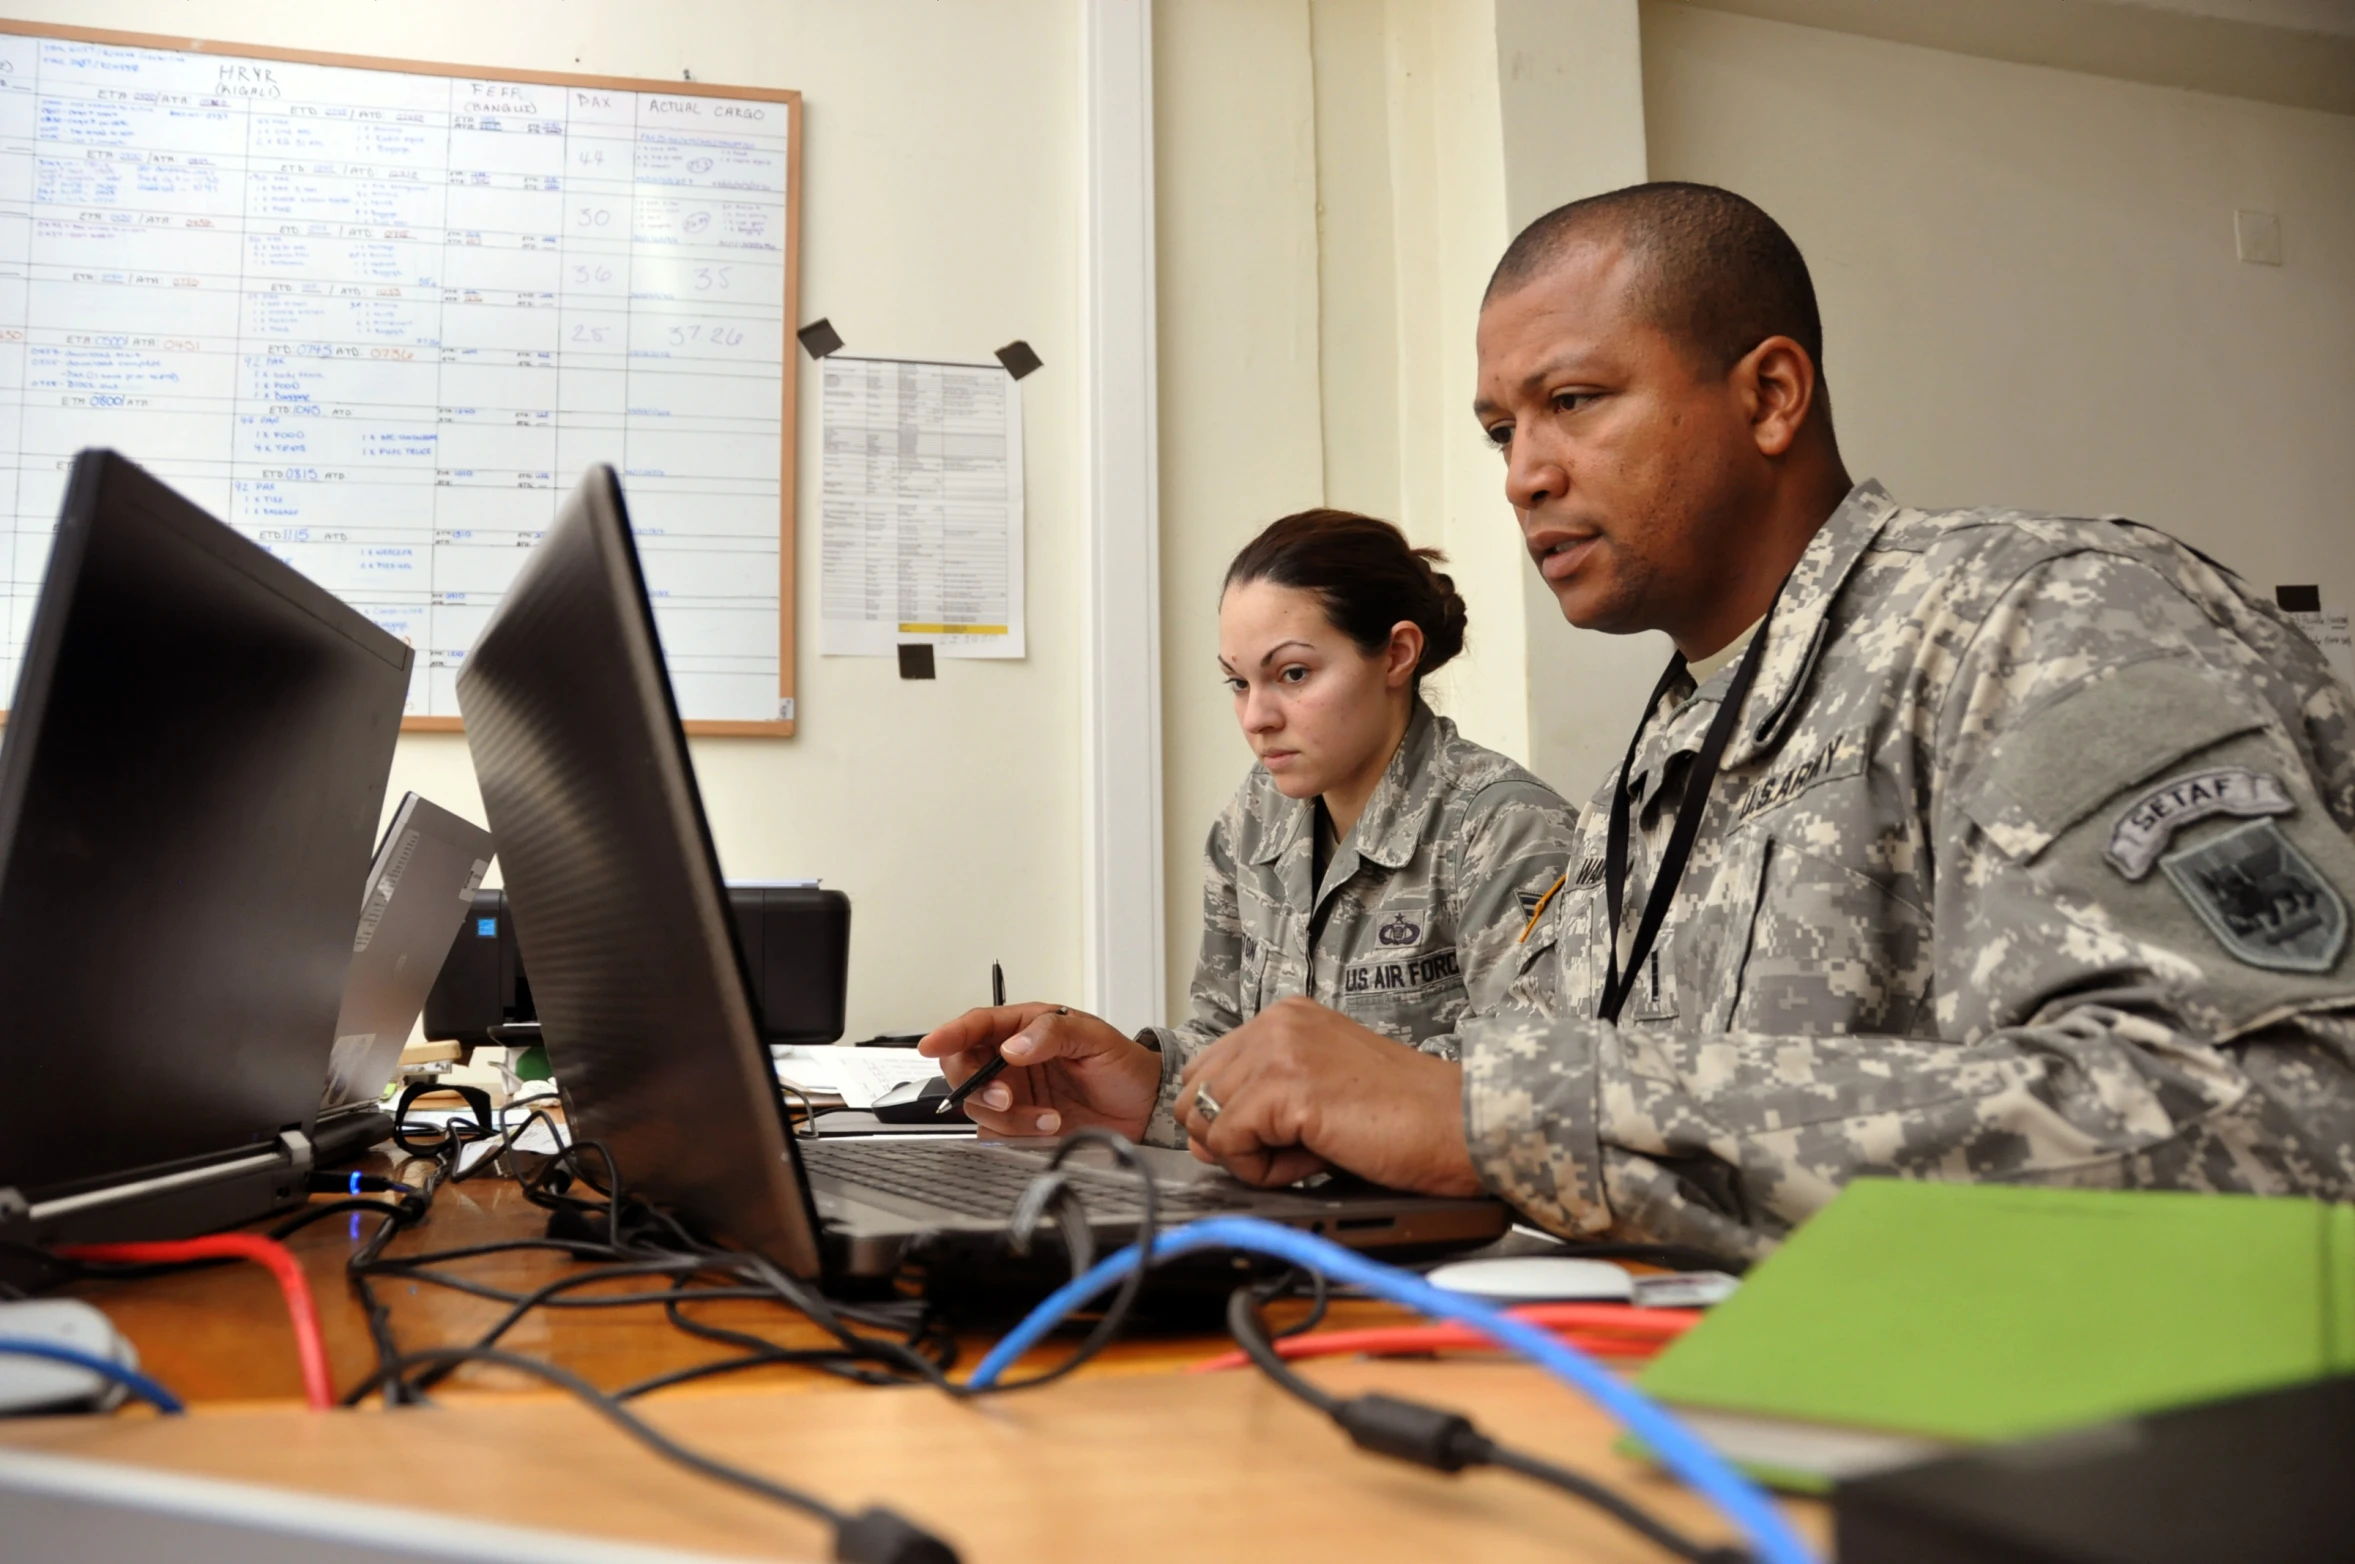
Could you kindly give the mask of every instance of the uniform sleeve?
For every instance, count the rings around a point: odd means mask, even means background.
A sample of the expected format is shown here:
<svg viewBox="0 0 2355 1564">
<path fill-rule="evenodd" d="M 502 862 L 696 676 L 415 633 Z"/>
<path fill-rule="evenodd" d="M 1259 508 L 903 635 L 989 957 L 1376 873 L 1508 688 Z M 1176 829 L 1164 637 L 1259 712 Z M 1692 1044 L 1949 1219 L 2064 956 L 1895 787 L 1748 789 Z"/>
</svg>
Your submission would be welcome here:
<svg viewBox="0 0 2355 1564">
<path fill-rule="evenodd" d="M 1458 947 L 1470 1012 L 1476 1014 L 1494 1005 L 1513 981 L 1523 935 L 1545 894 L 1566 872 L 1576 834 L 1577 812 L 1550 789 L 1533 779 L 1517 778 L 1487 786 L 1471 799 L 1459 830 L 1453 833 L 1454 871 L 1452 883 Z"/>
<path fill-rule="evenodd" d="M 2145 565 L 2098 554 L 2043 564 L 2011 586 L 1972 634 L 1950 637 L 1961 658 L 1937 710 L 1918 789 L 1936 865 L 1929 922 L 1936 1035 L 1904 1038 L 1787 1030 L 1628 1029 L 1554 1012 L 1541 985 L 1466 1030 L 1468 1140 L 1485 1182 L 1535 1220 L 1564 1235 L 1614 1229 L 1736 1253 L 1759 1254 L 1858 1175 L 2355 1197 L 2355 975 L 2347 930 L 2355 848 L 2325 798 L 2334 757 L 2315 757 L 2296 717 L 2302 705 L 2336 698 L 2326 671 L 2267 668 L 2248 642 Z M 1780 930 L 1837 958 L 1848 929 Z M 1751 939 L 1782 913 L 1762 898 Z"/>
<path fill-rule="evenodd" d="M 1213 825 L 1206 842 L 1203 865 L 1203 904 L 1201 944 L 1189 991 L 1190 1015 L 1179 1027 L 1147 1027 L 1136 1039 L 1161 1053 L 1162 1085 L 1144 1136 L 1148 1144 L 1183 1147 L 1188 1137 L 1174 1118 L 1173 1107 L 1184 1065 L 1196 1054 L 1240 1025 L 1243 940 L 1232 843 L 1233 807 Z"/>
</svg>

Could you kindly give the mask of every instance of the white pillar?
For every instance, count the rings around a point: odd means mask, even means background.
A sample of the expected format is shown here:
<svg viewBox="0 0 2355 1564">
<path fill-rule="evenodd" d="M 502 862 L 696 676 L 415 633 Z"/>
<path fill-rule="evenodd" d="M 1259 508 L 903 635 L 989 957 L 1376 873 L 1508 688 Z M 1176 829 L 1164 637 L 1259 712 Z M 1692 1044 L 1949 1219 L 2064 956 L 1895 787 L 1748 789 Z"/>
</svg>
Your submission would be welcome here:
<svg viewBox="0 0 2355 1564">
<path fill-rule="evenodd" d="M 1562 203 L 1643 181 L 1647 173 L 1638 0 L 1494 0 L 1507 237 Z M 1562 619 L 1557 601 L 1523 558 L 1521 572 L 1529 764 L 1578 804 L 1618 761 L 1640 715 L 1642 700 L 1671 651 L 1664 635 L 1617 636 L 1574 629 Z M 1501 507 L 1502 471 L 1495 477 Z"/>
<path fill-rule="evenodd" d="M 1086 1005 L 1126 1031 L 1164 1018 L 1164 978 L 1155 331 L 1152 0 L 1082 0 L 1085 497 L 1088 527 L 1083 679 Z"/>
</svg>

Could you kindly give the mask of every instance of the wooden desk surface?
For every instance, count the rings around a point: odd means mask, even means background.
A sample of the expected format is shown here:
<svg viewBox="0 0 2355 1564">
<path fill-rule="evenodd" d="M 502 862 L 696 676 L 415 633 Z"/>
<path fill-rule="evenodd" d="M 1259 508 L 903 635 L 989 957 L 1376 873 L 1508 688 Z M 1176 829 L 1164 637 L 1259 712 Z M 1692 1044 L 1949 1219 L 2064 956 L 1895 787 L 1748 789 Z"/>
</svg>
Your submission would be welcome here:
<svg viewBox="0 0 2355 1564">
<path fill-rule="evenodd" d="M 1251 1374 L 1099 1378 L 973 1404 L 918 1390 L 672 1392 L 641 1404 L 665 1431 L 708 1452 L 815 1491 L 845 1509 L 885 1502 L 952 1541 L 967 1564 L 1303 1559 L 1481 1559 L 1485 1564 L 1652 1563 L 1669 1558 L 1588 1508 L 1508 1474 L 1481 1471 L 1453 1478 L 1358 1453 L 1322 1419 Z M 649 1455 L 582 1407 L 538 1396 L 495 1396 L 425 1409 L 315 1414 L 284 1406 L 221 1410 L 184 1418 L 43 1419 L 0 1431 L 0 1443 L 635 1542 L 756 1558 L 825 1558 L 828 1540 L 817 1523 L 691 1475 Z M 1730 1535 L 1700 1499 L 1608 1451 L 1612 1431 L 1601 1414 L 1535 1371 L 1499 1362 L 1331 1362 L 1310 1372 L 1333 1390 L 1382 1389 L 1466 1410 L 1493 1433 L 1620 1486 L 1698 1537 Z M 1791 1507 L 1819 1548 L 1829 1536 L 1820 1506 Z"/>
<path fill-rule="evenodd" d="M 135 1280 L 80 1283 L 65 1291 L 100 1306 L 139 1350 L 142 1367 L 191 1404 L 302 1398 L 299 1372 L 276 1283 L 256 1265 L 227 1265 Z M 500 1339 L 502 1348 L 555 1361 L 607 1388 L 734 1354 L 733 1348 L 697 1340 L 670 1326 L 658 1304 L 624 1308 L 535 1310 Z M 375 1368 L 375 1356 L 343 1266 L 377 1218 L 326 1218 L 289 1238 L 315 1293 L 339 1392 L 355 1385 Z M 426 1222 L 393 1238 L 386 1252 L 393 1256 L 544 1235 L 547 1212 L 527 1201 L 513 1182 L 490 1171 L 466 1182 L 444 1184 Z M 380 1276 L 377 1293 L 390 1309 L 396 1338 L 406 1348 L 470 1343 L 506 1312 L 506 1305 L 430 1284 Z M 694 1305 L 693 1318 L 795 1347 L 825 1346 L 832 1338 L 797 1314 L 763 1302 L 722 1300 Z M 1149 1335 L 1117 1342 L 1082 1373 L 1099 1374 L 1166 1370 L 1225 1349 L 1224 1337 Z M 551 1251 L 528 1251 L 453 1263 L 448 1270 L 515 1292 L 540 1286 L 576 1268 L 576 1262 Z M 451 1378 L 445 1391 L 542 1392 L 542 1383 L 497 1367 L 467 1366 Z M 736 1372 L 730 1385 L 817 1389 L 842 1383 L 817 1369 L 775 1366 Z M 1400 1321 L 1403 1314 L 1384 1305 L 1340 1300 L 1334 1307 L 1335 1323 L 1365 1325 Z M 583 1288 L 581 1295 L 655 1290 L 665 1285 L 661 1278 L 636 1278 Z M 960 1338 L 960 1365 L 976 1363 L 995 1335 L 981 1332 Z M 1070 1349 L 1066 1337 L 1049 1343 L 1025 1363 L 1042 1367 Z M 365 1172 L 393 1173 L 395 1160 L 377 1156 L 360 1165 Z M 1279 1305 L 1270 1319 L 1296 1317 L 1294 1309 Z"/>
<path fill-rule="evenodd" d="M 1327 1557 L 1648 1560 L 1668 1558 L 1583 1506 L 1504 1473 L 1444 1477 L 1358 1453 L 1322 1419 L 1247 1372 L 1194 1376 L 1170 1371 L 1225 1348 L 1221 1337 L 1165 1335 L 1120 1343 L 1067 1384 L 975 1404 L 925 1390 L 868 1390 L 807 1369 L 772 1367 L 658 1393 L 634 1404 L 665 1430 L 710 1453 L 812 1489 L 845 1508 L 886 1502 L 951 1539 L 969 1562 Z M 144 1368 L 192 1402 L 193 1417 L 58 1418 L 0 1424 L 0 1443 L 611 1538 L 762 1558 L 824 1558 L 827 1542 L 813 1523 L 670 1466 L 541 1383 L 493 1369 L 465 1369 L 430 1408 L 314 1414 L 301 1409 L 291 1341 L 275 1286 L 257 1267 L 229 1266 L 159 1278 L 78 1285 L 137 1344 Z M 1618 1484 L 1699 1536 L 1728 1535 L 1706 1506 L 1676 1485 L 1612 1453 L 1608 1419 L 1536 1370 L 1490 1360 L 1328 1362 L 1311 1371 L 1333 1389 L 1380 1388 L 1464 1409 L 1495 1434 Z M 610 1386 L 729 1353 L 673 1330 L 655 1307 L 534 1312 L 503 1343 Z M 394 1241 L 394 1254 L 538 1234 L 545 1218 L 510 1182 L 489 1175 L 442 1189 L 429 1221 Z M 316 1289 L 339 1387 L 354 1385 L 374 1360 L 340 1269 L 355 1244 L 348 1219 L 328 1218 L 292 1240 Z M 504 1310 L 498 1303 L 390 1278 L 378 1282 L 404 1346 L 469 1341 Z M 772 1304 L 721 1301 L 698 1306 L 699 1317 L 797 1346 L 824 1340 L 816 1328 Z M 468 1274 L 511 1288 L 536 1286 L 571 1267 L 563 1256 L 533 1252 L 468 1263 Z M 1383 1304 L 1338 1302 L 1336 1323 L 1359 1325 L 1397 1319 Z M 1791 1507 L 1819 1542 L 1829 1529 L 1819 1506 Z M 964 1343 L 969 1366 L 985 1343 Z"/>
</svg>

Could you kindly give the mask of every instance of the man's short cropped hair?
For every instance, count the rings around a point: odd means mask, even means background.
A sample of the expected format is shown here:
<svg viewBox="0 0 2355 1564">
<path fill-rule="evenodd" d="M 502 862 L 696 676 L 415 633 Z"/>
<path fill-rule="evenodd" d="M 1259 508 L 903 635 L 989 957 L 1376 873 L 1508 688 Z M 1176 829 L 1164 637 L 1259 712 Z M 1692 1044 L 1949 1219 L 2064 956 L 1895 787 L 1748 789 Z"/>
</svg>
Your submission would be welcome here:
<svg viewBox="0 0 2355 1564">
<path fill-rule="evenodd" d="M 1535 220 L 1515 238 L 1494 270 L 1483 302 L 1510 293 L 1547 272 L 1580 242 L 1616 241 L 1624 245 L 1635 267 L 1634 300 L 1648 318 L 1714 373 L 1728 369 L 1768 337 L 1782 335 L 1799 342 L 1822 373 L 1822 329 L 1812 280 L 1799 250 L 1784 229 L 1754 203 L 1721 187 L 1681 182 L 1657 182 L 1633 186 L 1565 204 Z"/>
</svg>

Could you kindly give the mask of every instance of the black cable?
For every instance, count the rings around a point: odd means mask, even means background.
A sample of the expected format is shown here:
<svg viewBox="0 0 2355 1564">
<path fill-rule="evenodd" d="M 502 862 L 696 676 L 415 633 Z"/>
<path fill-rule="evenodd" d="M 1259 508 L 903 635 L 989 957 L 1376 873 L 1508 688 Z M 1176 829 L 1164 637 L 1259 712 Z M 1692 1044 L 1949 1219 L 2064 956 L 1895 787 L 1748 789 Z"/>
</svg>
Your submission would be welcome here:
<svg viewBox="0 0 2355 1564">
<path fill-rule="evenodd" d="M 1230 1294 L 1227 1312 L 1229 1331 L 1251 1362 L 1282 1390 L 1332 1419 L 1362 1448 L 1451 1474 L 1473 1466 L 1495 1466 L 1533 1479 L 1594 1506 L 1653 1543 L 1694 1564 L 1749 1564 L 1752 1555 L 1737 1546 L 1697 1542 L 1600 1482 L 1492 1440 L 1464 1415 L 1379 1393 L 1338 1397 L 1302 1377 L 1277 1353 L 1258 1314 L 1252 1290 L 1246 1286 Z"/>
<path fill-rule="evenodd" d="M 561 1148 L 565 1139 L 561 1128 L 545 1109 L 536 1107 L 518 1124 L 506 1127 L 496 1137 L 499 1143 L 469 1166 L 451 1175 L 451 1182 L 463 1182 L 480 1174 L 485 1167 L 497 1166 L 510 1177 L 515 1177 L 510 1157 L 516 1144 L 537 1124 L 547 1124 L 552 1141 Z M 532 1098 L 533 1103 L 555 1099 Z M 508 1108 L 524 1105 L 512 1102 Z"/>
<path fill-rule="evenodd" d="M 348 1212 L 371 1212 L 387 1215 L 397 1224 L 419 1220 L 424 1215 L 422 1203 L 416 1204 L 412 1213 L 410 1202 L 380 1200 L 354 1196 L 306 1205 L 288 1218 L 267 1230 L 267 1237 L 281 1241 L 302 1229 L 326 1218 Z"/>
<path fill-rule="evenodd" d="M 1124 1328 L 1145 1279 L 1141 1267 L 1124 1280 L 1086 1337 L 1067 1359 L 1031 1377 L 975 1391 L 947 1377 L 956 1357 L 954 1339 L 928 1306 L 899 1302 L 852 1304 L 830 1299 L 757 1253 L 722 1250 L 700 1243 L 666 1213 L 632 1200 L 615 1157 L 601 1141 L 573 1140 L 520 1184 L 527 1199 L 551 1212 L 551 1222 L 602 1231 L 602 1239 L 556 1237 L 495 1242 L 382 1259 L 391 1222 L 351 1264 L 352 1280 L 378 1349 L 378 1374 L 342 1399 L 353 1405 L 380 1384 L 388 1401 L 410 1400 L 447 1375 L 447 1365 L 416 1378 L 394 1364 L 407 1361 L 392 1341 L 389 1316 L 369 1282 L 376 1274 L 450 1288 L 504 1304 L 507 1312 L 478 1339 L 473 1350 L 488 1351 L 531 1310 L 543 1307 L 624 1307 L 660 1302 L 672 1323 L 686 1333 L 741 1349 L 744 1355 L 630 1386 L 631 1395 L 698 1377 L 787 1360 L 875 1385 L 919 1382 L 958 1397 L 1052 1384 L 1094 1358 Z M 836 1341 L 833 1348 L 792 1349 L 686 1317 L 681 1304 L 723 1298 L 769 1298 L 804 1316 Z M 501 1288 L 438 1269 L 456 1260 L 523 1250 L 559 1252 L 590 1266 L 523 1293 Z M 1048 1175 L 1080 1144 L 1100 1144 L 1136 1175 L 1142 1187 L 1137 1242 L 1148 1254 L 1158 1227 L 1158 1200 L 1150 1170 L 1132 1144 L 1110 1131 L 1084 1129 L 1057 1147 Z M 583 1286 L 639 1275 L 670 1275 L 670 1289 L 573 1298 L 562 1295 Z M 434 1182 L 445 1176 L 469 1138 L 456 1123 L 435 1150 Z M 863 1333 L 855 1325 L 900 1332 L 902 1341 Z M 576 1184 L 604 1198 L 590 1200 L 570 1192 Z M 719 1285 L 689 1286 L 698 1277 L 712 1277 Z"/>
<path fill-rule="evenodd" d="M 877 1506 L 852 1515 L 801 1489 L 721 1461 L 674 1440 L 577 1375 L 547 1362 L 495 1348 L 431 1348 L 400 1357 L 380 1368 L 358 1387 L 358 1394 L 397 1382 L 401 1376 L 417 1370 L 444 1371 L 466 1362 L 488 1363 L 531 1375 L 568 1392 L 638 1442 L 667 1459 L 701 1475 L 795 1509 L 828 1524 L 833 1529 L 834 1557 L 848 1564 L 957 1564 L 958 1556 L 948 1544 L 895 1513 Z"/>
<path fill-rule="evenodd" d="M 1328 1313 L 1330 1302 L 1330 1289 L 1327 1279 L 1322 1272 L 1290 1266 L 1272 1286 L 1254 1294 L 1261 1308 L 1291 1294 L 1304 1274 L 1308 1277 L 1312 1286 L 1313 1300 L 1309 1312 L 1300 1319 L 1269 1333 L 1271 1339 L 1279 1340 L 1306 1333 L 1322 1323 Z"/>
<path fill-rule="evenodd" d="M 1028 1378 L 1020 1381 L 999 1380 L 984 1393 L 992 1394 L 1036 1388 L 1064 1378 L 1095 1357 L 1117 1336 L 1133 1309 L 1151 1263 L 1152 1247 L 1158 1228 L 1158 1198 L 1151 1170 L 1135 1145 L 1120 1133 L 1099 1127 L 1083 1127 L 1066 1136 L 1058 1145 L 1042 1178 L 1052 1174 L 1075 1147 L 1085 1144 L 1100 1145 L 1136 1174 L 1140 1185 L 1140 1216 L 1134 1241 L 1139 1260 L 1123 1278 L 1113 1298 L 1086 1337 L 1068 1358 Z M 955 1393 L 968 1396 L 978 1393 L 959 1385 Z"/>
<path fill-rule="evenodd" d="M 675 1385 L 752 1368 L 783 1365 L 825 1368 L 840 1355 L 835 1348 L 792 1349 L 773 1347 L 767 1351 L 707 1362 L 649 1377 L 610 1392 L 616 1400 L 628 1400 Z"/>
</svg>

